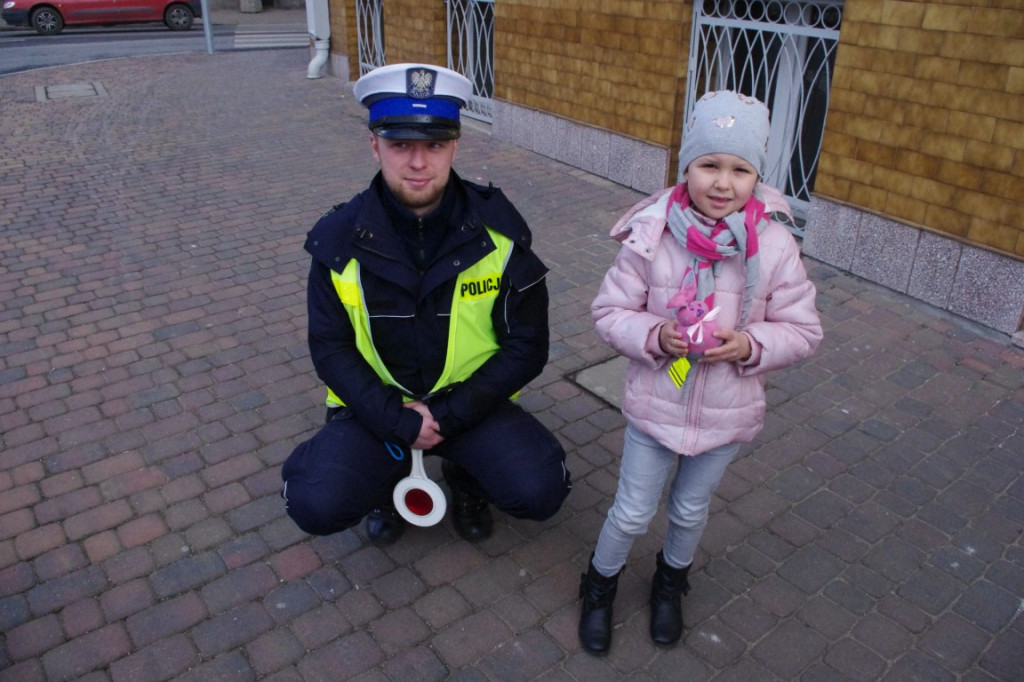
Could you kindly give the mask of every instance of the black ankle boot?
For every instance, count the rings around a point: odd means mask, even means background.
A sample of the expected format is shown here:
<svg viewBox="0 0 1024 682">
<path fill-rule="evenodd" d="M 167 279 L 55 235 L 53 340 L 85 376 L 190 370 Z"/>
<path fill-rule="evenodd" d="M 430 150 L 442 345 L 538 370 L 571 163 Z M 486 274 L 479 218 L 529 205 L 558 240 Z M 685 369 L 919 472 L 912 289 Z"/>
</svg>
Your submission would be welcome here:
<svg viewBox="0 0 1024 682">
<path fill-rule="evenodd" d="M 688 594 L 690 587 L 687 577 L 691 566 L 674 568 L 665 563 L 663 553 L 659 552 L 657 556 L 657 568 L 652 579 L 650 602 L 651 619 L 650 624 L 650 634 L 654 643 L 660 646 L 671 646 L 680 639 L 683 628 L 681 601 L 682 595 Z"/>
<path fill-rule="evenodd" d="M 612 577 L 605 577 L 596 570 L 591 560 L 587 573 L 581 574 L 579 593 L 582 603 L 578 634 L 580 642 L 585 649 L 591 653 L 601 655 L 607 652 L 610 646 L 613 608 L 612 607 L 617 591 L 618 581 L 622 573 L 622 569 Z"/>
<path fill-rule="evenodd" d="M 465 540 L 472 543 L 481 541 L 491 536 L 493 528 L 493 520 L 488 504 L 478 484 L 461 466 L 445 459 L 442 463 L 442 474 L 451 492 L 451 505 L 453 526 L 458 534 Z"/>
<path fill-rule="evenodd" d="M 371 511 L 366 518 L 366 530 L 369 541 L 380 548 L 393 544 L 403 535 L 406 525 L 392 502 L 388 501 Z"/>
</svg>

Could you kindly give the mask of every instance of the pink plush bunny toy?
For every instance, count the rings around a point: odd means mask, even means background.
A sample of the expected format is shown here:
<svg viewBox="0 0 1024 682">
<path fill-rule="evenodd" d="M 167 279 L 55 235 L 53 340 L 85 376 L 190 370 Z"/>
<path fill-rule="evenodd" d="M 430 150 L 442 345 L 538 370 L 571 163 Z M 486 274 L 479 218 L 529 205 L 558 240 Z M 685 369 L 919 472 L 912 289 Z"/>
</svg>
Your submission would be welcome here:
<svg viewBox="0 0 1024 682">
<path fill-rule="evenodd" d="M 671 308 L 678 308 L 676 316 L 680 328 L 689 345 L 688 357 L 697 358 L 703 355 L 706 350 L 720 346 L 723 341 L 712 334 L 720 329 L 719 323 L 715 321 L 720 309 L 717 305 L 709 311 L 706 302 L 696 300 L 696 284 L 694 275 L 691 271 L 686 274 L 681 290 L 668 301 L 667 306 Z"/>
</svg>

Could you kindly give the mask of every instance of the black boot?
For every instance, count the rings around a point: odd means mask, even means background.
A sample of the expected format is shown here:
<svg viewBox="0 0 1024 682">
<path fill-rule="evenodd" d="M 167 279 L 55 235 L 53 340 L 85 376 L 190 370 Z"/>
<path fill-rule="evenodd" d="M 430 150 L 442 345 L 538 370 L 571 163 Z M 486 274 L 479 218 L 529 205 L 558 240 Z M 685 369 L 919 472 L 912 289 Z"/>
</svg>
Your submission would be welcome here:
<svg viewBox="0 0 1024 682">
<path fill-rule="evenodd" d="M 404 533 L 406 524 L 392 502 L 390 500 L 372 510 L 366 517 L 366 530 L 369 541 L 379 547 L 384 547 L 395 543 Z"/>
<path fill-rule="evenodd" d="M 587 573 L 581 574 L 579 597 L 583 600 L 578 631 L 579 640 L 583 647 L 592 654 L 604 655 L 611 645 L 612 607 L 617 591 L 619 577 L 622 573 L 622 569 L 612 577 L 606 577 L 598 572 L 591 561 Z"/>
<path fill-rule="evenodd" d="M 674 568 L 665 563 L 663 553 L 659 552 L 657 556 L 657 568 L 652 579 L 650 602 L 651 617 L 650 632 L 652 640 L 659 646 L 670 646 L 676 643 L 681 637 L 683 626 L 681 598 L 691 590 L 687 577 L 691 566 Z"/>
<path fill-rule="evenodd" d="M 442 474 L 451 492 L 452 519 L 455 530 L 464 540 L 473 543 L 481 541 L 491 536 L 493 528 L 493 520 L 488 503 L 478 483 L 459 465 L 446 459 L 442 463 Z"/>
</svg>

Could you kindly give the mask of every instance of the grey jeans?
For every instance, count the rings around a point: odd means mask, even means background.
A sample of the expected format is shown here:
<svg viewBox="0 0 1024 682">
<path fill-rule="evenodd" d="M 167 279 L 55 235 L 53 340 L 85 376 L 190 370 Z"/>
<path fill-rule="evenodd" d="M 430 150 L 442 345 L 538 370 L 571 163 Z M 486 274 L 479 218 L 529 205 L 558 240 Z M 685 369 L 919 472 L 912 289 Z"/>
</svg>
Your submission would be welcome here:
<svg viewBox="0 0 1024 682">
<path fill-rule="evenodd" d="M 669 491 L 667 506 L 669 525 L 663 550 L 665 561 L 671 566 L 678 568 L 688 566 L 692 561 L 707 520 L 711 496 L 717 488 L 728 465 L 739 451 L 739 443 L 727 444 L 694 456 L 680 455 L 668 449 L 644 433 L 630 425 L 626 428 L 617 492 L 600 534 L 593 560 L 594 567 L 604 576 L 614 576 L 624 565 L 635 538 L 645 533 L 658 508 L 662 491 L 673 466 L 677 467 Z"/>
</svg>

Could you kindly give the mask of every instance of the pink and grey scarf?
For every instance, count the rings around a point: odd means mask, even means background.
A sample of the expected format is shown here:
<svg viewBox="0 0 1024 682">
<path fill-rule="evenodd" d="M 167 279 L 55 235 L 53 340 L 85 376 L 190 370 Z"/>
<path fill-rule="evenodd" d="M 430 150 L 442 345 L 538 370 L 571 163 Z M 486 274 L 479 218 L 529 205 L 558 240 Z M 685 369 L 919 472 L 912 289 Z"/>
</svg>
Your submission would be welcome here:
<svg viewBox="0 0 1024 682">
<path fill-rule="evenodd" d="M 755 196 L 751 196 L 744 209 L 715 222 L 697 212 L 691 203 L 685 183 L 680 183 L 673 189 L 668 206 L 667 217 L 670 230 L 675 239 L 695 256 L 693 261 L 684 274 L 683 281 L 692 270 L 695 274 L 697 286 L 695 300 L 703 300 L 710 310 L 714 307 L 715 277 L 718 273 L 719 264 L 727 258 L 741 253 L 745 255 L 746 280 L 741 311 L 737 328 L 741 328 L 745 323 L 749 314 L 755 286 L 759 276 L 758 234 L 767 224 L 765 204 Z"/>
</svg>

